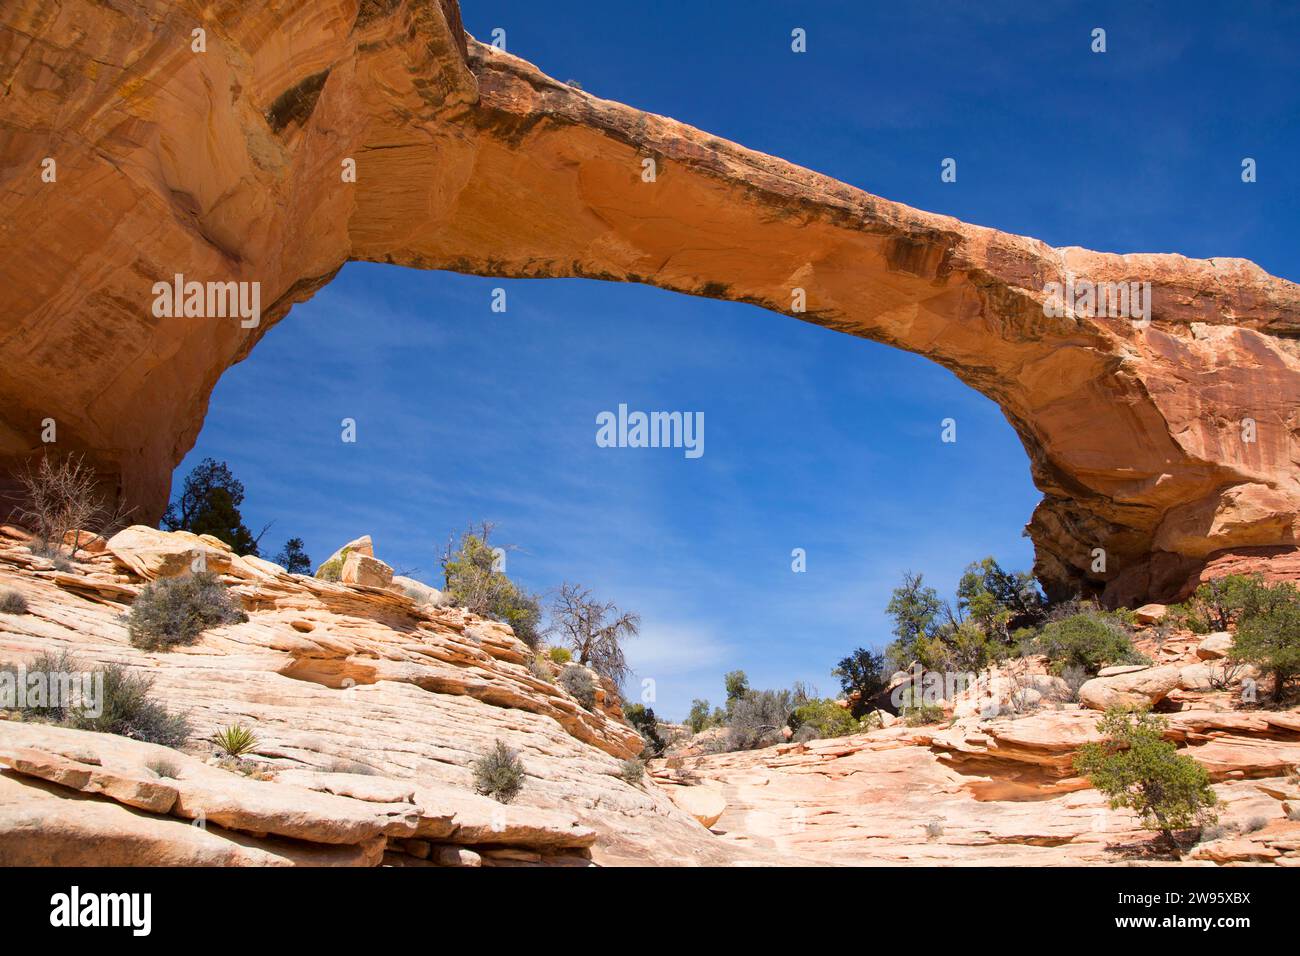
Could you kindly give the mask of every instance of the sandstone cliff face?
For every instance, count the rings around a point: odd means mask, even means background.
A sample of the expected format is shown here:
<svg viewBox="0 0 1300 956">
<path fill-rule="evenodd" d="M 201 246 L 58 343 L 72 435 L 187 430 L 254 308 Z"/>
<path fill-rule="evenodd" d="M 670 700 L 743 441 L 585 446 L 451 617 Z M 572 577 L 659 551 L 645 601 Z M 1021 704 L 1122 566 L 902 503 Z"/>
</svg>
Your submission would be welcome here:
<svg viewBox="0 0 1300 956">
<path fill-rule="evenodd" d="M 1029 525 L 1039 575 L 1051 591 L 1103 590 L 1113 603 L 1174 594 L 1208 561 L 1294 560 L 1300 499 L 1300 289 L 1240 259 L 1189 260 L 1177 255 L 1113 255 L 1063 248 L 910 209 L 673 121 L 583 93 L 464 36 L 453 0 L 331 0 L 222 8 L 220 15 L 157 0 L 121 7 L 17 0 L 0 12 L 0 71 L 6 92 L 0 114 L 0 279 L 8 291 L 0 308 L 0 458 L 11 464 L 38 449 L 43 420 L 56 420 L 62 447 L 82 448 L 145 520 L 156 517 L 166 500 L 170 471 L 195 441 L 213 384 L 296 302 L 306 299 L 351 258 L 508 277 L 586 276 L 743 301 L 791 314 L 794 288 L 807 292 L 805 320 L 926 355 L 999 404 L 1024 443 L 1042 500 Z M 152 285 L 179 273 L 189 279 L 261 282 L 262 321 L 154 318 Z M 1074 280 L 1152 283 L 1152 320 L 1044 314 L 1045 286 Z M 57 161 L 57 182 L 40 179 L 46 156 Z M 206 29 L 207 52 L 191 51 L 194 29 Z M 341 181 L 343 160 L 356 161 L 356 183 Z M 1096 547 L 1107 551 L 1106 571 L 1093 570 Z M 1244 419 L 1254 421 L 1255 441 L 1242 441 Z M 655 182 L 641 178 L 646 158 L 655 163 Z"/>
</svg>

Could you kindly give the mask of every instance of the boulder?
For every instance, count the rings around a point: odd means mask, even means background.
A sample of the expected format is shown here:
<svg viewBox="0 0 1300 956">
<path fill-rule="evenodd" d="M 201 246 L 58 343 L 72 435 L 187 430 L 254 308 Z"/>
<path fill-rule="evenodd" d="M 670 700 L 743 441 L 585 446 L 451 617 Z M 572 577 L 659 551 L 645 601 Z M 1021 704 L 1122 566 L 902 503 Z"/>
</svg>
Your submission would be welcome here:
<svg viewBox="0 0 1300 956">
<path fill-rule="evenodd" d="M 321 572 L 331 568 L 341 572 L 348 555 L 354 552 L 370 557 L 375 556 L 371 537 L 367 534 L 351 541 L 341 547 L 332 554 L 317 569 L 316 576 L 322 576 Z"/>
<path fill-rule="evenodd" d="M 1137 672 L 1143 670 L 1149 669 L 1151 665 L 1147 664 L 1130 664 L 1128 665 L 1113 665 L 1102 668 L 1098 672 L 1098 677 L 1108 677 Z"/>
<path fill-rule="evenodd" d="M 1151 625 L 1159 623 L 1166 617 L 1168 609 L 1164 604 L 1150 603 L 1142 606 L 1133 611 L 1133 616 L 1136 623 L 1140 625 Z"/>
<path fill-rule="evenodd" d="M 381 560 L 358 552 L 350 552 L 343 565 L 340 576 L 340 581 L 345 584 L 357 585 L 380 588 L 388 588 L 392 583 L 393 569 Z"/>
<path fill-rule="evenodd" d="M 1213 633 L 1205 637 L 1198 645 L 1196 649 L 1196 656 L 1202 660 L 1209 660 L 1225 658 L 1230 653 L 1233 642 L 1233 635 L 1227 631 Z"/>
<path fill-rule="evenodd" d="M 1157 667 L 1150 667 L 1106 677 L 1098 677 L 1084 683 L 1079 692 L 1079 701 L 1085 706 L 1094 710 L 1103 710 L 1116 706 L 1136 708 L 1153 706 L 1180 684 L 1181 669 L 1175 665 Z"/>
<path fill-rule="evenodd" d="M 202 556 L 202 566 L 210 571 L 223 574 L 232 570 L 234 556 L 227 544 L 211 536 L 194 534 L 184 531 L 166 532 L 140 525 L 135 525 L 120 531 L 107 542 L 107 548 L 119 561 L 136 574 L 149 580 L 182 575 L 194 571 L 196 560 Z"/>
<path fill-rule="evenodd" d="M 390 590 L 406 594 L 419 605 L 425 605 L 440 606 L 443 601 L 443 593 L 429 585 L 409 577 L 398 575 L 394 575 L 389 586 Z"/>
<path fill-rule="evenodd" d="M 710 787 L 696 786 L 670 787 L 669 794 L 674 803 L 685 812 L 692 816 L 706 828 L 711 828 L 726 810 L 726 801 L 721 792 Z"/>
<path fill-rule="evenodd" d="M 103 553 L 107 547 L 107 543 L 101 535 L 90 531 L 80 530 L 69 530 L 64 535 L 63 541 L 64 545 L 70 548 L 76 548 L 85 553 L 92 554 Z"/>
</svg>

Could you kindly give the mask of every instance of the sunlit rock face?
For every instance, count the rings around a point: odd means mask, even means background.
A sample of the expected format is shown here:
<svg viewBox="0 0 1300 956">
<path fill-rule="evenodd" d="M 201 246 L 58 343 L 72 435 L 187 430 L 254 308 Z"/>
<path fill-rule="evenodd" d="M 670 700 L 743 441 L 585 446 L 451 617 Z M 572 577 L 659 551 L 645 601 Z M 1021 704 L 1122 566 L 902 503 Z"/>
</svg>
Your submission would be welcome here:
<svg viewBox="0 0 1300 956">
<path fill-rule="evenodd" d="M 1300 505 L 1300 288 L 1242 260 L 1106 254 L 1063 248 L 907 208 L 665 118 L 591 96 L 466 36 L 453 0 L 331 0 L 217 6 L 201 20 L 188 8 L 159 1 L 124 6 L 15 0 L 0 10 L 0 61 L 6 93 L 0 118 L 0 361 L 0 463 L 8 467 L 41 447 L 42 430 L 53 419 L 61 448 L 81 448 L 145 521 L 158 517 L 167 497 L 170 472 L 196 440 L 212 388 L 224 370 L 247 355 L 269 328 L 352 259 L 508 277 L 586 276 L 742 301 L 926 355 L 999 404 L 1023 441 L 1042 500 L 1029 523 L 1039 576 L 1054 595 L 1084 588 L 1117 603 L 1172 596 L 1206 565 L 1294 565 Z M 1148 309 L 1095 317 L 1085 301 L 1056 314 L 1052 284 L 1149 283 Z M 183 302 L 160 308 L 158 284 L 236 282 L 244 296 L 225 318 L 187 315 Z"/>
</svg>

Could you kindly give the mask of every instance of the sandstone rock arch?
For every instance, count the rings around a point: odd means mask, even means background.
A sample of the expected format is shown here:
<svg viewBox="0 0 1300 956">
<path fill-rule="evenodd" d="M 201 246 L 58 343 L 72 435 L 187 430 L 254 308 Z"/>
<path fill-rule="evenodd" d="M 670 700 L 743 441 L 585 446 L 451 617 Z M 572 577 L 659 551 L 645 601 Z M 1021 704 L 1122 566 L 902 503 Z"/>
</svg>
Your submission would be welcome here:
<svg viewBox="0 0 1300 956">
<path fill-rule="evenodd" d="M 647 283 L 689 294 L 740 300 L 790 314 L 792 288 L 807 289 L 806 320 L 926 355 L 999 404 L 1023 441 L 1042 500 L 1029 523 L 1039 577 L 1052 592 L 1103 590 L 1112 602 L 1172 594 L 1213 555 L 1295 554 L 1300 494 L 1300 288 L 1242 260 L 1106 254 L 1046 244 L 908 208 L 673 121 L 586 94 L 465 36 L 455 0 L 331 0 L 210 8 L 141 0 L 127 12 L 82 1 L 58 6 L 19 0 L 0 13 L 0 214 L 0 318 L 0 465 L 10 466 L 39 449 L 42 421 L 55 419 L 63 447 L 83 448 L 124 498 L 156 518 L 165 503 L 171 470 L 196 440 L 213 384 L 295 303 L 308 298 L 351 259 L 508 277 L 580 276 Z M 151 286 L 178 273 L 202 280 L 260 281 L 264 316 L 255 329 L 230 321 L 154 318 Z M 1145 329 L 1124 318 L 1046 317 L 1043 287 L 1072 278 L 1153 283 L 1153 320 Z M 357 183 L 340 181 L 344 158 L 356 160 Z M 56 182 L 39 177 L 46 157 L 57 160 Z M 1256 422 L 1257 441 L 1240 440 L 1245 418 Z M 1107 571 L 1093 571 L 1094 548 L 1107 551 Z M 191 50 L 195 29 L 206 30 L 206 53 Z M 657 164 L 654 184 L 641 180 L 647 157 Z"/>
</svg>

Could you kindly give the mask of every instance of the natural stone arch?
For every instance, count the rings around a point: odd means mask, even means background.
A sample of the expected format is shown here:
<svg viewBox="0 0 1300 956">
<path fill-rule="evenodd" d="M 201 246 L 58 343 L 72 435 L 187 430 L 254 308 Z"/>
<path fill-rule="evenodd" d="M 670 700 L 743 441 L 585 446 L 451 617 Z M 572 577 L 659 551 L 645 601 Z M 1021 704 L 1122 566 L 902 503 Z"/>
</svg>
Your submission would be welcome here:
<svg viewBox="0 0 1300 956">
<path fill-rule="evenodd" d="M 1295 547 L 1300 494 L 1300 288 L 1239 259 L 1189 260 L 1177 255 L 1110 255 L 1045 244 L 908 208 L 675 122 L 586 94 L 465 36 L 453 0 L 339 0 L 318 4 L 269 3 L 204 22 L 166 2 L 142 3 L 133 17 L 83 1 L 57 9 L 27 0 L 5 8 L 0 55 L 8 95 L 0 122 L 3 308 L 0 454 L 7 466 L 39 450 L 40 422 L 56 419 L 62 447 L 84 448 L 124 497 L 154 519 L 165 504 L 171 471 L 196 440 L 214 382 L 277 321 L 353 259 L 508 277 L 581 276 L 642 283 L 790 312 L 794 287 L 807 290 L 806 320 L 926 355 L 999 404 L 1024 443 L 1042 500 L 1029 523 L 1038 573 L 1051 592 L 1104 588 L 1112 602 L 1172 593 L 1215 551 Z M 221 320 L 153 318 L 151 285 L 180 272 L 189 278 L 261 282 L 263 317 L 256 329 Z M 1071 278 L 1152 282 L 1153 322 L 1142 329 L 1126 318 L 1047 317 L 1044 287 Z M 47 155 L 58 159 L 58 181 L 42 184 L 38 169 Z M 191 32 L 207 30 L 207 53 L 191 52 Z M 1256 422 L 1257 442 L 1240 440 L 1243 418 Z M 357 183 L 342 182 L 340 163 L 356 162 Z M 1090 568 L 1096 547 L 1108 554 L 1105 573 Z M 641 177 L 645 158 L 655 160 L 655 182 Z"/>
</svg>

